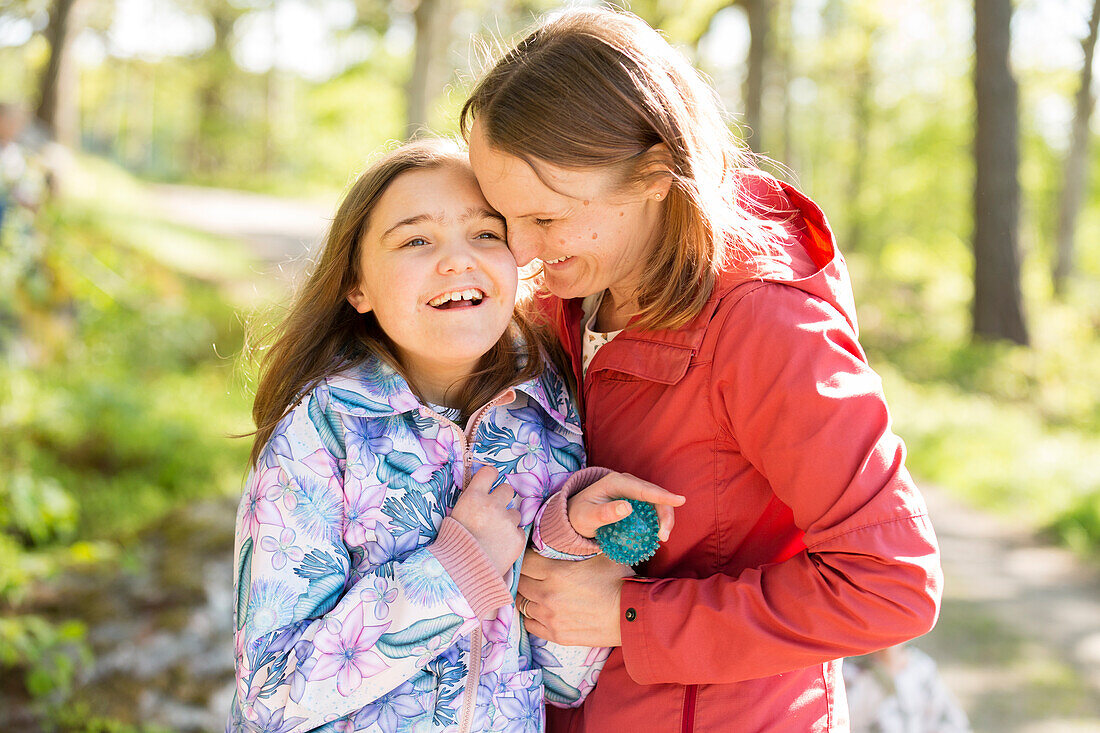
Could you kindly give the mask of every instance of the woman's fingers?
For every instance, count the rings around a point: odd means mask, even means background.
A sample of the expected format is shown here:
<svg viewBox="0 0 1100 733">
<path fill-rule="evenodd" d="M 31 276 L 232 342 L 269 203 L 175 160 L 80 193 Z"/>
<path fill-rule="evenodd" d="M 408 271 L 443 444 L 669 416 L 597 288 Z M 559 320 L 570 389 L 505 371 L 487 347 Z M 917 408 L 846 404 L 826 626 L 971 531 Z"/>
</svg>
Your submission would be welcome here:
<svg viewBox="0 0 1100 733">
<path fill-rule="evenodd" d="M 546 578 L 555 561 L 551 560 L 540 555 L 529 547 L 525 553 L 521 568 L 520 591 L 523 595 L 529 598 L 534 597 L 532 593 L 525 592 L 525 588 L 537 591 L 534 587 L 537 582 Z"/>
<path fill-rule="evenodd" d="M 533 617 L 527 617 L 524 621 L 524 627 L 526 631 L 540 638 L 557 643 L 557 639 L 553 638 L 553 633 L 549 628 Z"/>
</svg>

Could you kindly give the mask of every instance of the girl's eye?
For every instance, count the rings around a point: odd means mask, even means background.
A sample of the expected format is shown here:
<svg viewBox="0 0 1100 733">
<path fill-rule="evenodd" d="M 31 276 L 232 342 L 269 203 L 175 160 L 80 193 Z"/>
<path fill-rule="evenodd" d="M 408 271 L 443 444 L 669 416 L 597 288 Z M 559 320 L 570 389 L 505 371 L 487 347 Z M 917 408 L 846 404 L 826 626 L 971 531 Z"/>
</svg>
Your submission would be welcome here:
<svg viewBox="0 0 1100 733">
<path fill-rule="evenodd" d="M 424 246 L 428 244 L 427 240 L 421 237 L 416 237 L 406 242 L 404 246 L 409 247 L 409 246 L 414 247 Z"/>
<path fill-rule="evenodd" d="M 504 240 L 502 235 L 492 231 L 487 231 L 476 235 L 475 239 L 500 240 Z"/>
<path fill-rule="evenodd" d="M 554 221 L 551 219 L 535 218 L 533 221 L 536 226 L 545 227 L 550 225 Z"/>
</svg>

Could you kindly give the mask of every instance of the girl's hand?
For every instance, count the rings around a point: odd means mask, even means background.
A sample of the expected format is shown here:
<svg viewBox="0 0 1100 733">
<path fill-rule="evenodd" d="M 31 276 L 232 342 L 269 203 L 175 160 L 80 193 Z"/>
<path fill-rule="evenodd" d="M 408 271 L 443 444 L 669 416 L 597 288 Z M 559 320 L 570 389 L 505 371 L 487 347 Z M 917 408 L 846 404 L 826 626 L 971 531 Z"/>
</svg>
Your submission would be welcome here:
<svg viewBox="0 0 1100 733">
<path fill-rule="evenodd" d="M 495 468 L 483 466 L 474 476 L 459 496 L 450 516 L 461 524 L 478 542 L 502 576 L 506 574 L 521 554 L 526 544 L 526 536 L 520 528 L 521 516 L 519 510 L 508 507 L 515 497 L 515 493 L 507 483 L 502 483 L 490 492 L 490 488 L 498 473 Z"/>
<path fill-rule="evenodd" d="M 574 646 L 609 647 L 622 645 L 619 616 L 621 591 L 624 578 L 633 576 L 632 570 L 601 555 L 582 561 L 549 560 L 528 548 L 523 562 L 516 605 L 524 613 L 526 629 L 537 636 L 560 644 Z"/>
<path fill-rule="evenodd" d="M 655 506 L 659 523 L 658 540 L 667 541 L 674 524 L 674 507 L 680 506 L 686 501 L 685 497 L 670 492 L 656 485 L 625 473 L 612 472 L 569 498 L 567 508 L 569 522 L 577 533 L 588 538 L 593 538 L 598 527 L 613 523 L 629 515 L 632 510 L 631 505 L 622 499 L 636 499 L 650 502 Z"/>
</svg>

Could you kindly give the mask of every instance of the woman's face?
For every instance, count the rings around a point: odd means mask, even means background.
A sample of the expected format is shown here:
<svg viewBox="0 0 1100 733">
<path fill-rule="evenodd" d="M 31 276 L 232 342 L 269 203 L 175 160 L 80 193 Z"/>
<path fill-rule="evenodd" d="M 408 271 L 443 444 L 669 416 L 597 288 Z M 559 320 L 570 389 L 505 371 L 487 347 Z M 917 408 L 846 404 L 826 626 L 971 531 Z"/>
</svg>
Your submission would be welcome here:
<svg viewBox="0 0 1100 733">
<path fill-rule="evenodd" d="M 543 263 L 548 290 L 562 298 L 582 297 L 609 290 L 616 309 L 632 304 L 634 291 L 640 282 L 650 252 L 659 233 L 663 205 L 655 196 L 667 194 L 668 181 L 640 189 L 623 189 L 614 170 L 609 167 L 567 169 L 543 161 L 538 164 L 542 177 L 524 160 L 491 147 L 476 119 L 471 128 L 469 154 L 478 182 L 488 202 L 507 219 L 509 245 L 520 267 L 537 258 Z"/>
</svg>

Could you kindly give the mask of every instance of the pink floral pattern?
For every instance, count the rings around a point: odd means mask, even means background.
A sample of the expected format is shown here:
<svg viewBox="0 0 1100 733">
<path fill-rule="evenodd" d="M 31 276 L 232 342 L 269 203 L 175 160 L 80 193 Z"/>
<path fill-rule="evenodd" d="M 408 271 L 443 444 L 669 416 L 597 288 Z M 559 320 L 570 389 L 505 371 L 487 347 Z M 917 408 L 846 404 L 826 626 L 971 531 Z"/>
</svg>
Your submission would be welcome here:
<svg viewBox="0 0 1100 733">
<path fill-rule="evenodd" d="M 237 692 L 226 731 L 454 731 L 466 690 L 478 695 L 476 730 L 541 731 L 544 674 L 532 664 L 544 667 L 553 686 L 545 695 L 561 704 L 578 704 L 604 659 L 584 648 L 559 647 L 537 639 L 527 645 L 521 618 L 511 604 L 480 622 L 452 578 L 429 549 L 463 485 L 465 462 L 494 466 L 516 491 L 524 528 L 528 531 L 542 504 L 584 463 L 578 418 L 559 377 L 553 371 L 514 387 L 514 398 L 481 413 L 473 435 L 420 405 L 401 377 L 385 365 L 374 361 L 321 382 L 281 421 L 249 478 L 238 515 L 235 547 L 237 592 L 236 639 Z M 467 681 L 471 634 L 480 624 L 483 672 L 479 681 Z"/>
</svg>

